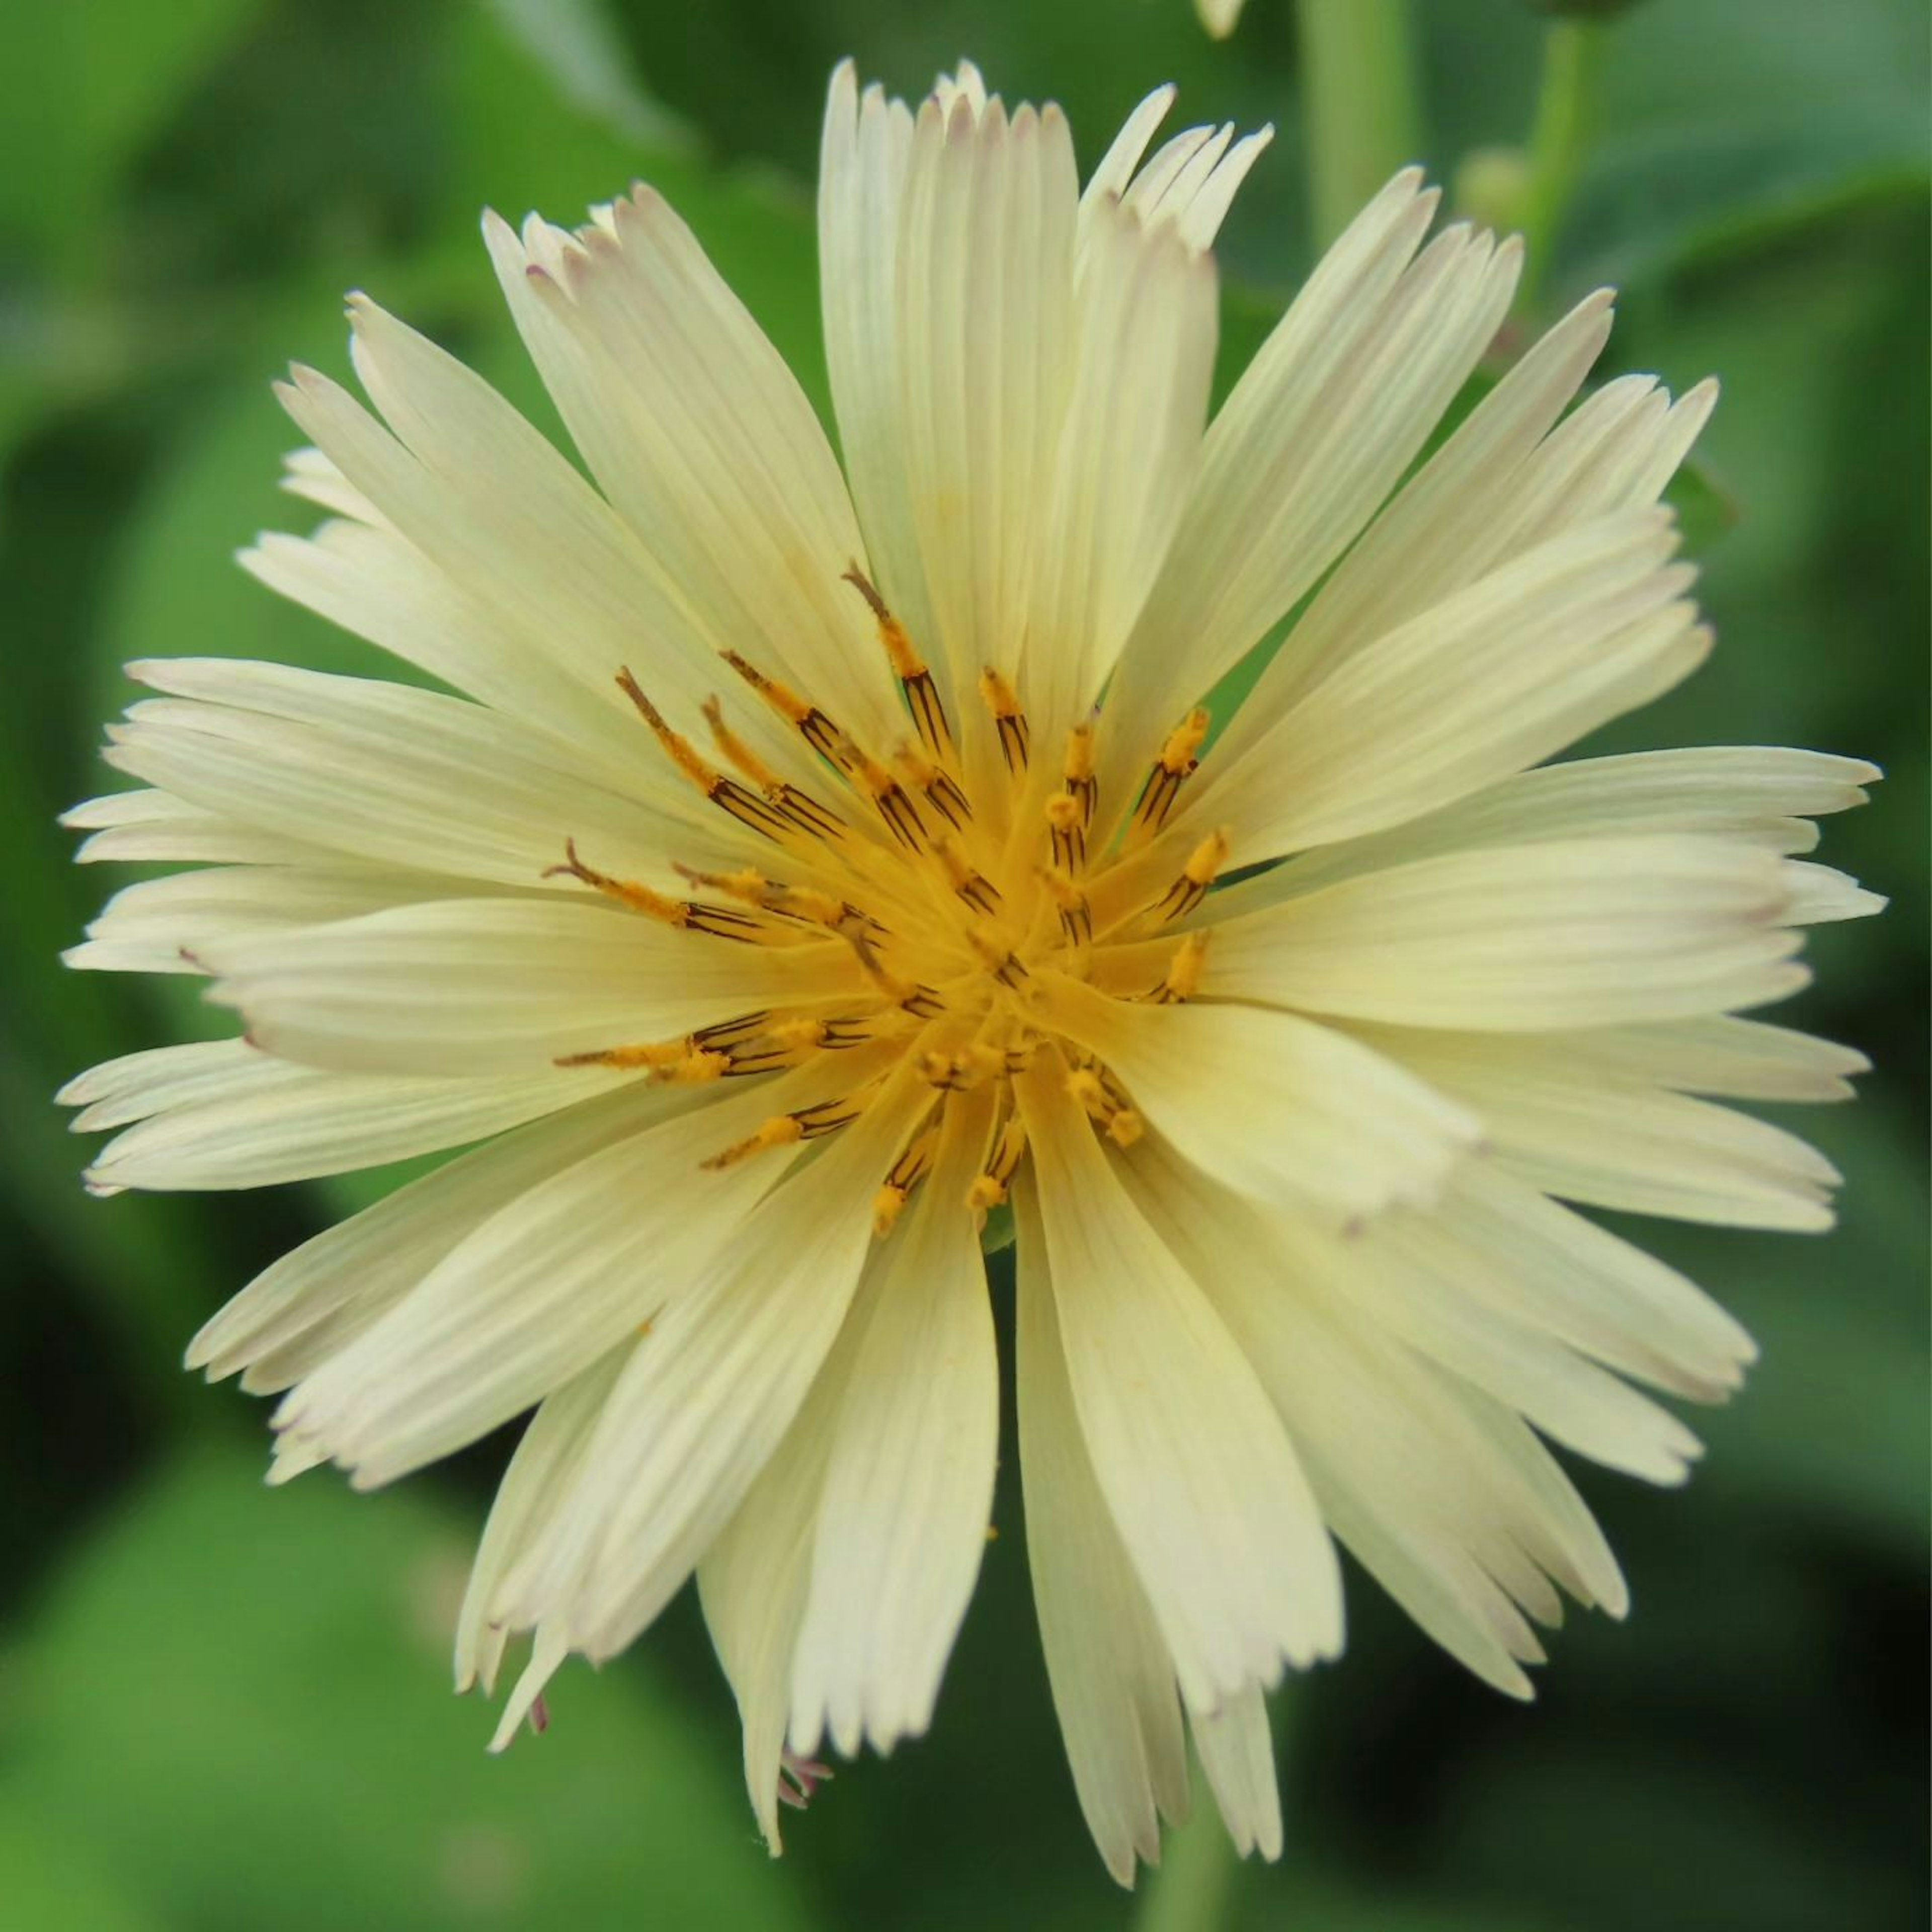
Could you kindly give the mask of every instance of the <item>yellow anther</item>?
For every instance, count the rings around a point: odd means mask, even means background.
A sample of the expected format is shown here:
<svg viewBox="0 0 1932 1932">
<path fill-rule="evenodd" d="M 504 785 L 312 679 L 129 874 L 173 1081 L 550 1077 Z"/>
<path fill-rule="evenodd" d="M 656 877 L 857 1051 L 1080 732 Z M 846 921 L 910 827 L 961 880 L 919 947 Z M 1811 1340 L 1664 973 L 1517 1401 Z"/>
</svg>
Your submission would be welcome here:
<svg viewBox="0 0 1932 1932">
<path fill-rule="evenodd" d="M 1058 910 L 1062 930 L 1070 940 L 1077 944 L 1090 940 L 1092 934 L 1090 908 L 1087 896 L 1072 880 L 1054 868 L 1044 866 L 1036 869 L 1036 876 Z"/>
<path fill-rule="evenodd" d="M 1024 1154 L 1027 1136 L 1023 1123 L 1017 1115 L 1009 1119 L 1001 1131 L 992 1160 L 988 1162 L 986 1173 L 1003 1186 L 1011 1180 Z"/>
<path fill-rule="evenodd" d="M 562 1066 L 598 1066 L 626 1070 L 656 1070 L 671 1068 L 698 1050 L 691 1039 L 681 1038 L 669 1041 L 638 1043 L 606 1049 L 590 1051 L 559 1057 L 554 1064 Z"/>
<path fill-rule="evenodd" d="M 1106 1130 L 1110 1138 L 1121 1148 L 1130 1147 L 1142 1138 L 1145 1130 L 1145 1123 L 1142 1115 L 1132 1108 L 1121 1108 L 1115 1112 L 1107 1122 Z"/>
<path fill-rule="evenodd" d="M 1055 833 L 1077 832 L 1082 829 L 1084 814 L 1082 802 L 1074 794 L 1064 790 L 1051 794 L 1046 801 L 1045 811 L 1049 826 Z"/>
<path fill-rule="evenodd" d="M 968 944 L 988 971 L 1002 983 L 1012 987 L 1029 976 L 1027 968 L 1000 930 L 984 920 L 975 922 L 965 934 Z"/>
<path fill-rule="evenodd" d="M 991 914 L 996 911 L 1002 898 L 995 886 L 968 862 L 950 837 L 940 833 L 932 839 L 930 848 L 942 865 L 951 889 L 958 897 L 982 914 Z"/>
<path fill-rule="evenodd" d="M 766 1120 L 753 1134 L 700 1163 L 707 1171 L 721 1171 L 729 1168 L 762 1152 L 780 1147 L 797 1144 L 806 1138 L 806 1126 L 797 1116 L 788 1114 L 776 1116 Z"/>
<path fill-rule="evenodd" d="M 971 816 L 970 804 L 953 776 L 909 746 L 901 746 L 892 754 L 892 762 L 899 775 L 912 789 L 926 797 L 936 812 L 957 830 Z"/>
<path fill-rule="evenodd" d="M 995 668 L 988 667 L 982 670 L 977 683 L 980 694 L 995 722 L 1004 758 L 1010 772 L 1024 770 L 1029 760 L 1030 734 L 1017 694 L 1009 678 Z"/>
<path fill-rule="evenodd" d="M 908 1191 L 888 1182 L 881 1186 L 874 1196 L 872 1222 L 875 1238 L 883 1240 L 890 1235 L 903 1210 L 908 1198 Z"/>
<path fill-rule="evenodd" d="M 1104 1122 L 1114 1109 L 1100 1078 L 1090 1069 L 1077 1069 L 1069 1073 L 1065 1082 L 1066 1092 L 1094 1119 Z"/>
<path fill-rule="evenodd" d="M 1091 722 L 1082 722 L 1070 731 L 1064 768 L 1064 782 L 1069 790 L 1076 791 L 1079 786 L 1092 780 L 1094 775 L 1094 730 Z"/>
<path fill-rule="evenodd" d="M 991 1174 L 982 1173 L 974 1178 L 967 1190 L 964 1204 L 976 1216 L 976 1225 L 982 1226 L 986 1213 L 1006 1203 L 1009 1196 L 1006 1184 Z"/>
<path fill-rule="evenodd" d="M 643 716 L 670 758 L 700 790 L 709 795 L 718 782 L 720 774 L 701 758 L 683 736 L 672 729 L 642 689 L 628 667 L 620 669 L 616 680 Z"/>
<path fill-rule="evenodd" d="M 1162 982 L 1148 997 L 1158 1004 L 1184 1003 L 1198 992 L 1204 969 L 1208 938 L 1203 933 L 1191 933 L 1182 940 Z"/>
<path fill-rule="evenodd" d="M 1211 833 L 1196 847 L 1183 868 L 1183 876 L 1189 883 L 1204 890 L 1212 884 L 1227 860 L 1231 847 L 1227 829 L 1221 828 Z"/>
<path fill-rule="evenodd" d="M 984 1084 L 1006 1072 L 1005 1054 L 994 1048 L 975 1045 L 952 1054 L 931 1051 L 920 1055 L 916 1066 L 922 1078 L 942 1090 L 964 1091 Z"/>
<path fill-rule="evenodd" d="M 802 1017 L 778 1023 L 769 1029 L 764 1037 L 786 1051 L 796 1052 L 815 1050 L 824 1044 L 828 1030 L 826 1023 L 818 1018 Z"/>
<path fill-rule="evenodd" d="M 905 632 L 888 608 L 879 592 L 855 560 L 843 574 L 843 580 L 858 590 L 873 613 L 895 674 L 904 681 L 924 676 L 927 669 Z"/>
<path fill-rule="evenodd" d="M 725 722 L 720 700 L 714 695 L 705 700 L 700 709 L 711 730 L 715 743 L 722 758 L 757 785 L 773 803 L 778 802 L 787 788 L 778 776 Z"/>
<path fill-rule="evenodd" d="M 1163 770 L 1178 776 L 1188 776 L 1196 766 L 1198 753 L 1210 727 L 1210 714 L 1204 707 L 1197 707 L 1168 735 L 1157 761 Z"/>
<path fill-rule="evenodd" d="M 574 878 L 632 910 L 680 928 L 688 922 L 688 908 L 682 902 L 656 892 L 638 882 L 621 880 L 587 866 L 579 857 L 573 839 L 566 839 L 566 862 L 546 868 L 540 876 L 545 878 L 566 876 Z"/>
<path fill-rule="evenodd" d="M 652 1075 L 655 1084 L 701 1084 L 720 1078 L 734 1067 L 732 1057 L 722 1052 L 697 1048 L 669 1065 L 658 1067 Z"/>
<path fill-rule="evenodd" d="M 816 710 L 782 682 L 764 674 L 736 651 L 728 650 L 722 653 L 726 662 L 744 679 L 761 698 L 790 724 L 802 727 Z"/>
<path fill-rule="evenodd" d="M 1225 827 L 1210 834 L 1196 847 L 1178 878 L 1154 909 L 1168 921 L 1190 914 L 1202 902 L 1227 860 L 1230 848 L 1228 833 Z"/>
</svg>

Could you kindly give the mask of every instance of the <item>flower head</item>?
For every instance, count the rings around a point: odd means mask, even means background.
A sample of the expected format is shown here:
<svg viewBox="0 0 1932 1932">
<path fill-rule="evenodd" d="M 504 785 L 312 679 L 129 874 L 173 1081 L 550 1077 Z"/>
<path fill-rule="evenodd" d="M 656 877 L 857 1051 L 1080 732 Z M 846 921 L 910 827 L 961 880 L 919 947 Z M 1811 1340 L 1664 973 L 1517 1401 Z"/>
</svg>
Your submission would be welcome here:
<svg viewBox="0 0 1932 1932">
<path fill-rule="evenodd" d="M 1570 407 L 1610 328 L 1606 294 L 1582 302 L 1429 449 L 1511 303 L 1516 246 L 1433 220 L 1434 193 L 1400 175 L 1326 256 L 1210 426 L 1216 230 L 1267 137 L 1197 128 L 1147 154 L 1170 92 L 1142 104 L 1082 190 L 1058 110 L 1004 108 L 966 66 L 913 111 L 842 68 L 832 82 L 819 199 L 825 322 L 843 468 L 793 377 L 672 212 L 641 188 L 574 231 L 486 220 L 486 241 L 516 321 L 594 482 L 466 369 L 362 296 L 350 300 L 353 363 L 376 413 L 308 369 L 280 392 L 305 434 L 288 480 L 330 514 L 310 538 L 266 535 L 243 560 L 261 580 L 429 673 L 445 691 L 218 659 L 153 663 L 107 757 L 144 785 L 80 808 L 90 856 L 194 864 L 115 898 L 74 964 L 201 974 L 244 1032 L 110 1063 L 72 1084 L 82 1126 L 122 1128 L 90 1170 L 96 1189 L 246 1186 L 468 1148 L 271 1267 L 206 1327 L 190 1364 L 276 1394 L 274 1480 L 332 1460 L 367 1487 L 417 1469 L 535 1407 L 484 1532 L 457 1642 L 458 1682 L 490 1688 L 514 1637 L 533 1645 L 498 1735 L 512 1735 L 566 1655 L 621 1651 L 693 1574 L 743 1716 L 750 1792 L 767 1836 L 842 1752 L 923 1732 L 984 1550 L 1000 1430 L 982 1228 L 1010 1210 L 1018 1234 L 1018 1414 L 1029 1555 L 1052 1680 L 1082 1805 L 1109 1867 L 1125 1880 L 1184 1796 L 1185 1725 L 1242 1846 L 1280 1847 L 1264 1692 L 1342 1644 L 1339 1539 L 1470 1670 L 1519 1696 L 1561 1592 L 1622 1613 L 1617 1565 L 1541 1437 L 1649 1480 L 1679 1480 L 1696 1440 L 1631 1382 L 1713 1400 L 1736 1385 L 1751 1344 L 1696 1288 L 1562 1203 L 1792 1229 L 1825 1226 L 1832 1171 L 1798 1140 L 1716 1102 L 1837 1098 L 1859 1055 L 1736 1015 L 1796 989 L 1799 928 L 1877 903 L 1798 854 L 1875 773 L 1851 759 L 1747 747 L 1542 762 L 1687 675 L 1709 649 L 1662 494 L 1714 398 L 1626 376 Z M 1294 611 L 1294 622 L 1232 717 L 1209 694 Z"/>
</svg>

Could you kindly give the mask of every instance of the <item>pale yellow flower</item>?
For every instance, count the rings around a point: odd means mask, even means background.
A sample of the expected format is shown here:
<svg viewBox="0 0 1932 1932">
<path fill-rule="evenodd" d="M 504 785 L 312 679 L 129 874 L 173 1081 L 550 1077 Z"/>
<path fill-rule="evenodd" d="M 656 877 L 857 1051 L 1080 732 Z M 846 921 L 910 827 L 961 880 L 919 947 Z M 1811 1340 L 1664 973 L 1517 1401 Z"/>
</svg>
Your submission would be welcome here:
<svg viewBox="0 0 1932 1932">
<path fill-rule="evenodd" d="M 1709 649 L 1661 495 L 1714 400 L 1624 376 L 1570 408 L 1610 329 L 1608 295 L 1582 302 L 1409 474 L 1510 309 L 1518 247 L 1433 220 L 1436 194 L 1397 176 L 1326 256 L 1210 426 L 1216 230 L 1266 137 L 1194 129 L 1145 158 L 1169 90 L 1138 109 L 1082 193 L 1060 112 L 1003 107 L 967 67 L 912 110 L 840 68 L 831 86 L 819 199 L 826 338 L 844 467 L 785 366 L 670 208 L 641 188 L 576 230 L 485 224 L 503 292 L 593 483 L 465 368 L 363 297 L 351 300 L 353 364 L 376 413 L 310 369 L 280 392 L 306 436 L 288 480 L 330 515 L 310 538 L 266 535 L 243 560 L 258 577 L 461 694 L 214 658 L 154 663 L 106 756 L 144 785 L 80 808 L 88 857 L 193 863 L 114 898 L 74 964 L 201 974 L 246 1034 L 115 1061 L 73 1083 L 82 1126 L 121 1129 L 90 1171 L 97 1190 L 246 1187 L 470 1148 L 269 1268 L 206 1326 L 189 1362 L 281 1399 L 274 1480 L 333 1460 L 367 1488 L 416 1470 L 536 1406 L 485 1532 L 457 1644 L 458 1682 L 490 1688 L 514 1638 L 534 1637 L 499 1737 L 511 1735 L 566 1655 L 622 1651 L 693 1574 L 743 1716 L 750 1795 L 769 1838 L 823 1746 L 886 1748 L 926 1730 L 985 1549 L 1000 1426 L 981 1224 L 1010 1209 L 1018 1226 L 1017 1390 L 1028 1562 L 1076 1785 L 1108 1867 L 1126 1881 L 1184 1798 L 1186 1730 L 1241 1846 L 1280 1846 L 1264 1692 L 1342 1645 L 1338 1540 L 1472 1671 L 1519 1697 L 1562 1592 L 1622 1615 L 1625 1587 L 1592 1516 L 1540 1438 L 1653 1482 L 1681 1480 L 1697 1441 L 1630 1382 L 1708 1401 L 1736 1386 L 1752 1344 L 1696 1287 L 1561 1202 L 1758 1227 L 1822 1228 L 1832 1170 L 1792 1136 L 1717 1102 L 1840 1097 L 1858 1054 L 1735 1015 L 1798 988 L 1800 928 L 1876 903 L 1799 853 L 1875 773 L 1850 758 L 1744 747 L 1541 762 L 1688 674 Z M 1294 610 L 1296 622 L 1232 720 L 1195 707 Z"/>
</svg>

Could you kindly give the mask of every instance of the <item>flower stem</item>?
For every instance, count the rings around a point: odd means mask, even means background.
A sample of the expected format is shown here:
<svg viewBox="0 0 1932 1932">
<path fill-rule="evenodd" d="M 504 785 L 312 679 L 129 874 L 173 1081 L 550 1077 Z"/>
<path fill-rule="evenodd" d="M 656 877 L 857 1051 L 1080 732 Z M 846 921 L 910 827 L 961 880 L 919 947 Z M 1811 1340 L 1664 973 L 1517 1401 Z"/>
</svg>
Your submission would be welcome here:
<svg viewBox="0 0 1932 1932">
<path fill-rule="evenodd" d="M 1527 257 L 1520 299 L 1527 304 L 1549 267 L 1554 242 L 1580 176 L 1592 122 L 1592 80 L 1604 30 L 1594 22 L 1571 20 L 1554 22 L 1545 32 L 1542 78 L 1528 145 L 1529 179 L 1522 224 Z"/>
<path fill-rule="evenodd" d="M 1214 1805 L 1202 1792 L 1191 1820 L 1183 1827 L 1168 1833 L 1161 1865 L 1149 1878 L 1135 1918 L 1136 1932 L 1218 1932 L 1226 1922 L 1228 1903 L 1240 1867 L 1233 1844 Z"/>
<path fill-rule="evenodd" d="M 1300 0 L 1298 16 L 1304 71 L 1311 196 L 1318 244 L 1325 248 L 1397 168 L 1419 158 L 1420 116 L 1408 0 Z"/>
</svg>

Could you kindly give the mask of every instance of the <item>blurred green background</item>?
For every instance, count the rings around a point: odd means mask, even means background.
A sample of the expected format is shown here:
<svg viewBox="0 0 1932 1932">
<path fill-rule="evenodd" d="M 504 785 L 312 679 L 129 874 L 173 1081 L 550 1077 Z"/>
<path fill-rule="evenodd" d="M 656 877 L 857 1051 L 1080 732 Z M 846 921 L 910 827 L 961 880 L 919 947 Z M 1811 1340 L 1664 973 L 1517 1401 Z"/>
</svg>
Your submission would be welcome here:
<svg viewBox="0 0 1932 1932">
<path fill-rule="evenodd" d="M 1087 1844 L 1053 1728 L 1031 1617 L 1010 1454 L 983 1579 L 928 1740 L 851 1767 L 771 1864 L 756 1843 L 728 1696 L 692 1607 L 595 1684 L 574 1665 L 554 1687 L 551 1733 L 487 1760 L 485 1711 L 448 1695 L 444 1670 L 454 1605 L 505 1442 L 391 1492 L 353 1499 L 328 1472 L 284 1492 L 261 1485 L 261 1408 L 183 1377 L 179 1351 L 195 1326 L 257 1267 L 392 1178 L 200 1199 L 87 1200 L 50 1094 L 93 1060 L 208 1028 L 186 986 L 64 974 L 55 962 L 118 879 L 68 865 L 53 813 L 110 783 L 94 748 L 130 693 L 118 667 L 135 656 L 263 655 L 353 669 L 370 660 L 243 578 L 230 554 L 261 526 L 306 523 L 278 496 L 276 458 L 295 438 L 266 388 L 289 356 L 346 373 L 339 298 L 363 285 L 541 409 L 520 363 L 475 232 L 484 202 L 569 220 L 637 174 L 658 183 L 692 220 L 822 403 L 810 196 L 824 80 L 844 52 L 915 94 L 962 50 L 1010 98 L 1054 96 L 1067 107 L 1089 165 L 1130 104 L 1173 77 L 1186 119 L 1274 120 L 1281 136 L 1237 208 L 1225 241 L 1228 361 L 1238 359 L 1306 270 L 1336 176 L 1310 187 L 1310 152 L 1378 165 L 1378 140 L 1492 200 L 1510 168 L 1476 152 L 1525 138 L 1544 86 L 1548 10 L 1524 0 L 1418 0 L 1408 9 L 1413 95 L 1390 131 L 1290 0 L 1256 0 L 1229 44 L 1202 35 L 1185 0 L 74 0 L 8 10 L 7 105 L 0 112 L 0 580 L 8 675 L 0 706 L 0 836 L 8 956 L 0 1077 L 10 1292 L 0 1301 L 0 1923 L 22 1932 L 281 1932 L 386 1928 L 1333 1928 L 1333 1932 L 1736 1928 L 1737 1932 L 1921 1924 L 1924 1914 L 1927 24 L 1923 0 L 1650 0 L 1558 53 L 1583 55 L 1574 146 L 1531 218 L 1552 232 L 1520 333 L 1599 280 L 1624 287 L 1605 374 L 1654 369 L 1679 388 L 1714 370 L 1726 386 L 1685 502 L 1721 644 L 1690 688 L 1616 734 L 1619 745 L 1682 740 L 1803 743 L 1882 761 L 1878 802 L 1828 829 L 1823 856 L 1895 897 L 1877 923 L 1819 935 L 1820 982 L 1788 1016 L 1866 1048 L 1879 1069 L 1857 1108 L 1801 1122 L 1848 1176 L 1844 1226 L 1825 1240 L 1642 1229 L 1747 1321 L 1766 1348 L 1745 1397 L 1695 1420 L 1710 1444 L 1687 1494 L 1662 1496 L 1594 1473 L 1586 1486 L 1630 1573 L 1638 1610 L 1627 1627 L 1592 1622 L 1557 1640 L 1540 1702 L 1521 1710 L 1478 1688 L 1353 1577 L 1346 1660 L 1280 1700 L 1288 1853 L 1276 1869 L 1233 1868 L 1207 1827 L 1183 1833 L 1165 1870 L 1129 1899 L 1114 1891 Z"/>
</svg>

